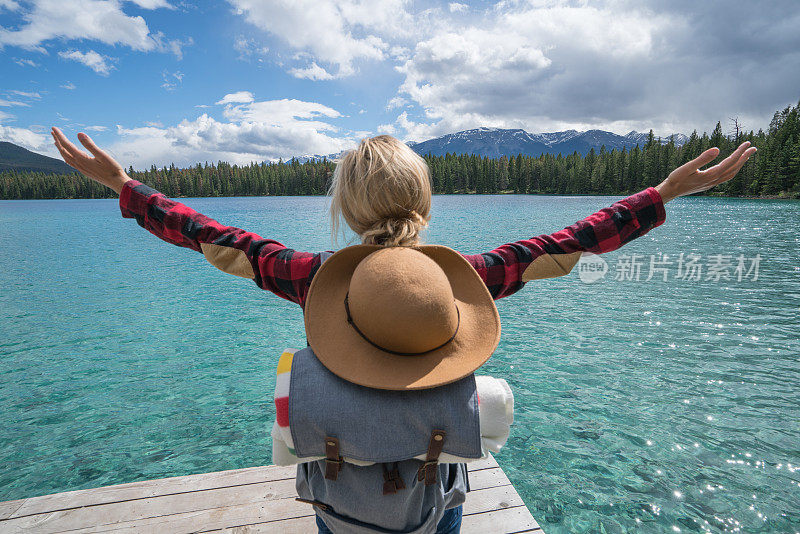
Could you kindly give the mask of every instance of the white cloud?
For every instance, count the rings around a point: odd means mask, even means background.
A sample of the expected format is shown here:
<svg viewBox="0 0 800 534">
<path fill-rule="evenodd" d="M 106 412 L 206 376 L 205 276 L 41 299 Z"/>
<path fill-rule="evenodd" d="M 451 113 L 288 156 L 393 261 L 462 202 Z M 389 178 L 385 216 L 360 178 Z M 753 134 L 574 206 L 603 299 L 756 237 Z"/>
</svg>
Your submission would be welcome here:
<svg viewBox="0 0 800 534">
<path fill-rule="evenodd" d="M 404 141 L 422 141 L 445 133 L 449 133 L 459 128 L 446 132 L 442 131 L 442 122 L 436 124 L 417 122 L 410 119 L 407 111 L 403 111 L 397 118 L 395 122 L 396 126 L 407 133 L 403 138 Z"/>
<path fill-rule="evenodd" d="M 612 122 L 614 118 L 602 116 L 603 109 L 589 107 L 597 103 L 588 95 L 607 89 L 602 86 L 615 78 L 609 75 L 622 65 L 638 64 L 649 57 L 656 24 L 670 24 L 669 20 L 660 19 L 657 23 L 640 14 L 605 11 L 592 7 L 564 7 L 551 3 L 541 7 L 500 5 L 493 19 L 482 20 L 480 25 L 438 32 L 417 44 L 410 58 L 397 68 L 405 77 L 400 91 L 423 109 L 423 120 L 414 121 L 406 111 L 397 118 L 396 124 L 407 132 L 407 139 L 420 140 L 445 133 L 480 126 L 519 127 L 538 132 Z M 631 79 L 626 78 L 613 81 L 622 99 L 632 91 Z M 569 88 L 562 81 L 565 77 L 571 80 Z"/>
<path fill-rule="evenodd" d="M 795 0 L 779 0 L 766 4 L 736 0 L 724 11 L 714 4 L 698 3 L 688 12 L 678 4 L 639 0 L 505 0 L 484 7 L 458 2 L 440 2 L 430 9 L 408 0 L 229 0 L 244 20 L 265 32 L 233 38 L 233 46 L 240 59 L 255 62 L 273 61 L 292 76 L 310 80 L 329 80 L 375 69 L 376 76 L 400 77 L 397 94 L 387 94 L 376 106 L 396 111 L 392 123 L 377 128 L 416 140 L 477 126 L 520 127 L 530 131 L 601 128 L 619 132 L 654 128 L 657 134 L 708 129 L 717 121 L 737 114 L 748 128 L 766 126 L 774 110 L 796 101 L 800 78 L 800 11 L 793 9 Z M 139 148 L 144 162 L 148 154 L 162 154 L 168 163 L 170 149 L 186 160 L 206 159 L 199 147 L 240 159 L 286 154 L 337 152 L 326 147 L 349 140 L 355 133 L 335 130 L 339 112 L 321 104 L 284 99 L 258 103 L 248 90 L 227 95 L 217 102 L 223 109 L 205 105 L 209 114 L 171 125 L 151 124 L 168 150 Z M 151 15 L 138 9 L 173 8 L 171 0 L 0 0 L 0 15 L 11 9 L 20 26 L 0 28 L 0 45 L 53 50 L 53 42 L 83 39 L 145 51 L 170 51 L 179 56 L 184 42 L 167 39 L 163 33 L 151 31 L 144 19 Z M 6 110 L 33 102 L 8 92 L 0 94 Z M 123 128 L 127 139 L 149 148 L 143 130 Z M 87 65 L 88 45 L 69 44 L 65 54 L 84 54 L 76 59 Z M 164 89 L 176 88 L 181 79 L 164 70 Z M 215 136 L 218 131 L 231 136 L 230 147 Z M 333 82 L 334 91 L 347 91 L 346 83 Z M 355 117 L 362 106 L 361 102 L 349 109 Z M 333 93 L 347 103 L 354 96 Z M 310 148 L 294 142 L 308 138 Z M 100 57 L 109 71 L 114 64 Z M 198 139 L 185 133 L 195 128 Z"/>
<path fill-rule="evenodd" d="M 215 104 L 219 105 L 223 105 L 235 103 L 250 103 L 254 101 L 254 95 L 249 91 L 238 91 L 238 92 L 227 94 L 220 100 Z"/>
<path fill-rule="evenodd" d="M 352 31 L 360 30 L 380 36 L 386 39 L 395 39 L 413 36 L 416 31 L 415 24 L 418 18 L 407 8 L 413 3 L 409 0 L 326 0 L 338 8 L 347 27 Z"/>
<path fill-rule="evenodd" d="M 205 113 L 193 120 L 185 119 L 173 126 L 163 127 L 157 124 L 139 128 L 116 127 L 121 139 L 109 148 L 125 167 L 145 168 L 153 164 L 160 166 L 174 162 L 178 165 L 191 165 L 199 162 L 220 160 L 240 164 L 315 153 L 324 154 L 338 152 L 354 143 L 348 136 L 337 136 L 337 128 L 325 120 L 342 116 L 338 111 L 318 103 L 293 100 L 253 101 L 249 92 L 243 91 L 228 95 L 220 101 L 225 107 L 223 114 L 227 121 L 220 121 Z"/>
<path fill-rule="evenodd" d="M 94 131 L 101 132 L 106 131 L 109 129 L 105 126 L 95 125 L 91 125 L 89 126 L 85 126 L 84 125 L 83 130 L 90 131 Z"/>
<path fill-rule="evenodd" d="M 30 103 L 21 100 L 36 100 L 41 99 L 41 95 L 37 92 L 33 92 L 17 90 L 9 90 L 5 92 L 5 98 L 0 98 L 0 107 L 12 107 L 16 106 L 21 107 L 30 107 Z"/>
<path fill-rule="evenodd" d="M 470 125 L 500 125 L 505 118 L 496 117 L 501 113 L 507 113 L 509 121 L 524 113 L 525 109 L 514 109 L 509 104 L 510 91 L 517 91 L 527 87 L 527 94 L 547 75 L 552 62 L 545 54 L 543 48 L 518 35 L 509 34 L 504 38 L 489 30 L 471 28 L 457 32 L 442 33 L 418 44 L 412 57 L 397 69 L 406 76 L 400 89 L 424 109 L 428 119 L 439 120 L 442 133 Z M 403 105 L 402 98 L 396 98 L 389 102 L 389 109 Z M 422 133 L 414 128 L 415 138 Z"/>
<path fill-rule="evenodd" d="M 657 135 L 713 128 L 714 123 L 736 113 L 753 128 L 765 127 L 774 110 L 796 101 L 800 77 L 800 57 L 791 51 L 800 49 L 800 13 L 788 2 L 765 5 L 740 2 L 721 11 L 712 4 L 698 4 L 689 12 L 673 4 L 649 1 L 617 0 L 586 2 L 512 0 L 501 2 L 469 24 L 443 19 L 446 23 L 432 27 L 397 68 L 404 78 L 397 96 L 412 100 L 417 106 L 396 118 L 395 125 L 415 140 L 478 126 L 519 127 L 533 132 L 598 128 L 624 133 L 632 129 L 647 131 L 652 127 Z"/>
<path fill-rule="evenodd" d="M 43 134 L 37 133 L 29 129 L 6 126 L 0 123 L 0 141 L 6 141 L 23 147 L 33 151 L 41 152 L 46 150 L 47 137 Z"/>
<path fill-rule="evenodd" d="M 152 10 L 162 8 L 170 9 L 174 9 L 174 6 L 170 5 L 166 0 L 129 0 L 137 5 L 142 8 Z"/>
<path fill-rule="evenodd" d="M 377 126 L 377 133 L 382 134 L 395 135 L 397 131 L 396 126 L 392 124 L 382 124 Z"/>
<path fill-rule="evenodd" d="M 78 87 L 75 84 L 69 81 L 68 81 L 64 84 L 60 85 L 60 87 L 69 90 L 74 90 Z"/>
<path fill-rule="evenodd" d="M 22 58 L 14 58 L 13 61 L 17 64 L 21 66 L 26 66 L 37 67 L 40 65 L 34 61 L 30 59 Z"/>
<path fill-rule="evenodd" d="M 10 93 L 27 98 L 34 99 L 40 99 L 41 97 L 40 93 L 36 92 L 23 91 L 17 90 L 11 90 Z"/>
<path fill-rule="evenodd" d="M 346 76 L 355 72 L 354 62 L 358 60 L 384 60 L 387 45 L 378 33 L 393 31 L 404 34 L 408 32 L 402 21 L 407 18 L 403 0 L 353 0 L 342 2 L 331 0 L 298 0 L 290 2 L 275 0 L 229 0 L 251 24 L 274 35 L 294 49 L 310 53 L 317 62 L 335 66 L 337 71 L 330 76 Z"/>
<path fill-rule="evenodd" d="M 321 67 L 314 61 L 311 65 L 305 68 L 294 68 L 289 70 L 290 74 L 297 78 L 315 80 L 329 80 L 335 77 Z"/>
<path fill-rule="evenodd" d="M 14 0 L 0 0 L 0 10 L 5 9 L 11 11 L 17 11 L 21 9 L 19 3 Z"/>
<path fill-rule="evenodd" d="M 394 109 L 403 107 L 408 104 L 408 100 L 401 96 L 395 96 L 389 101 L 385 109 L 388 111 Z"/>
<path fill-rule="evenodd" d="M 0 99 L 0 106 L 2 107 L 23 106 L 28 107 L 31 105 L 29 104 L 24 102 L 13 100 Z"/>
<path fill-rule="evenodd" d="M 254 39 L 241 36 L 235 39 L 234 44 L 234 48 L 239 54 L 238 59 L 245 60 L 256 59 L 259 63 L 263 62 L 264 57 L 269 53 L 269 48 L 260 44 Z"/>
<path fill-rule="evenodd" d="M 83 52 L 76 50 L 67 50 L 58 52 L 60 58 L 76 61 L 83 64 L 102 76 L 108 76 L 114 67 L 108 63 L 117 59 L 99 54 L 93 50 Z"/>
<path fill-rule="evenodd" d="M 181 71 L 170 72 L 165 69 L 162 73 L 162 77 L 163 81 L 161 87 L 168 91 L 172 91 L 176 89 L 181 85 L 184 75 Z"/>
<path fill-rule="evenodd" d="M 33 151 L 42 152 L 48 152 L 52 155 L 55 150 L 54 146 L 48 147 L 48 136 L 37 132 L 27 128 L 23 128 L 2 124 L 4 120 L 15 119 L 12 115 L 0 111 L 0 141 L 10 142 Z"/>
<path fill-rule="evenodd" d="M 323 117 L 338 118 L 342 116 L 338 111 L 322 104 L 291 99 L 281 99 L 268 101 L 252 102 L 240 105 L 228 104 L 222 114 L 230 120 L 241 122 L 262 122 L 268 124 L 292 124 L 298 119 L 303 119 L 302 124 L 306 126 L 311 125 L 320 130 L 335 130 L 336 128 L 326 123 L 306 120 Z"/>
<path fill-rule="evenodd" d="M 393 59 L 397 61 L 404 61 L 408 59 L 410 51 L 410 49 L 406 47 L 402 46 L 392 46 L 389 51 L 389 56 Z"/>
<path fill-rule="evenodd" d="M 160 31 L 151 34 L 151 37 L 156 45 L 155 50 L 162 52 L 169 52 L 176 56 L 179 60 L 183 58 L 183 47 L 192 45 L 194 43 L 193 38 L 189 37 L 183 40 L 179 39 L 171 40 L 167 39 L 164 33 Z"/>
<path fill-rule="evenodd" d="M 110 45 L 123 45 L 139 51 L 171 51 L 180 57 L 180 47 L 186 43 L 167 40 L 161 32 L 152 35 L 145 21 L 141 16 L 130 16 L 124 13 L 119 0 L 34 0 L 30 9 L 22 12 L 23 23 L 18 29 L 12 30 L 0 27 L 0 47 L 8 45 L 46 52 L 42 44 L 53 39 L 74 40 L 94 40 Z M 162 0 L 141 0 L 136 3 L 149 9 L 167 4 Z M 23 11 L 17 3 L 6 1 L 6 5 L 16 6 L 16 10 Z"/>
</svg>

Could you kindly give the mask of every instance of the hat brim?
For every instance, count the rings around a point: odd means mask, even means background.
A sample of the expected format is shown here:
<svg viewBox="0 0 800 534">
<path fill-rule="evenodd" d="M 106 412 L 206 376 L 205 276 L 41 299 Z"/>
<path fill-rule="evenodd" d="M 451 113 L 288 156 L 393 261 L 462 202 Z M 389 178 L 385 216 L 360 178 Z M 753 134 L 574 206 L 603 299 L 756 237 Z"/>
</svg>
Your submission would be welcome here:
<svg viewBox="0 0 800 534">
<path fill-rule="evenodd" d="M 322 364 L 332 372 L 343 379 L 356 384 L 376 389 L 409 390 L 432 388 L 459 380 L 473 372 L 487 361 L 499 343 L 501 330 L 499 315 L 491 295 L 476 271 L 462 255 L 446 246 L 426 245 L 411 247 L 425 254 L 439 265 L 448 277 L 460 315 L 460 325 L 453 340 L 440 349 L 417 356 L 401 356 L 382 351 L 364 340 L 347 321 L 344 301 L 354 269 L 366 256 L 384 247 L 377 245 L 355 245 L 338 251 L 323 262 L 313 279 L 306 299 L 304 317 L 307 338 L 310 346 Z"/>
</svg>

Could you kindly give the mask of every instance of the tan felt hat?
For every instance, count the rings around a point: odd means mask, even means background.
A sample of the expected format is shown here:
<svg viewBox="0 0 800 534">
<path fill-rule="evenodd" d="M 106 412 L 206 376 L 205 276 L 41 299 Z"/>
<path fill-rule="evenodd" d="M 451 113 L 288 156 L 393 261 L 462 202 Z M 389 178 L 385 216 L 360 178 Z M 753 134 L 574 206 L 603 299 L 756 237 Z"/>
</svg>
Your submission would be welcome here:
<svg viewBox="0 0 800 534">
<path fill-rule="evenodd" d="M 320 361 L 333 373 L 350 382 L 377 389 L 408 390 L 431 388 L 453 382 L 470 374 L 487 361 L 498 345 L 501 331 L 498 312 L 490 293 L 474 268 L 457 252 L 445 246 L 385 247 L 378 245 L 357 245 L 340 250 L 325 260 L 313 278 L 305 304 L 305 326 L 309 344 Z"/>
</svg>

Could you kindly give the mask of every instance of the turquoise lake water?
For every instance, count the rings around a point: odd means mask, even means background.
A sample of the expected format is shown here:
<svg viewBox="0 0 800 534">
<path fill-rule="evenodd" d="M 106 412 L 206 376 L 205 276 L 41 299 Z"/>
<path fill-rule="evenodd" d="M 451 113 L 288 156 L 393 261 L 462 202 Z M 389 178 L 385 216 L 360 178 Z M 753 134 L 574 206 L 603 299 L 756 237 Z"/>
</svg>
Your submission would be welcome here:
<svg viewBox="0 0 800 534">
<path fill-rule="evenodd" d="M 619 250 L 603 256 L 609 269 L 606 277 L 588 285 L 576 271 L 564 278 L 530 282 L 519 293 L 498 302 L 503 328 L 501 345 L 481 372 L 505 378 L 516 394 L 515 423 L 507 446 L 497 457 L 533 514 L 549 534 L 572 532 L 798 532 L 800 521 L 800 202 L 690 197 L 667 204 L 667 223 Z M 119 213 L 118 202 L 107 200 L 0 201 L 0 500 L 163 477 L 269 464 L 275 366 L 282 348 L 306 346 L 300 308 L 208 265 L 201 254 L 162 242 Z M 428 241 L 471 253 L 486 251 L 501 243 L 555 231 L 617 200 L 609 197 L 490 196 L 436 196 Z M 180 199 L 207 215 L 302 250 L 332 249 L 322 197 L 258 198 Z M 677 257 L 700 254 L 701 280 L 678 278 Z M 676 261 L 648 280 L 651 255 L 661 253 Z M 642 265 L 638 282 L 627 268 L 634 253 Z M 731 279 L 706 279 L 713 263 Z M 747 269 L 736 272 L 740 254 Z"/>
</svg>

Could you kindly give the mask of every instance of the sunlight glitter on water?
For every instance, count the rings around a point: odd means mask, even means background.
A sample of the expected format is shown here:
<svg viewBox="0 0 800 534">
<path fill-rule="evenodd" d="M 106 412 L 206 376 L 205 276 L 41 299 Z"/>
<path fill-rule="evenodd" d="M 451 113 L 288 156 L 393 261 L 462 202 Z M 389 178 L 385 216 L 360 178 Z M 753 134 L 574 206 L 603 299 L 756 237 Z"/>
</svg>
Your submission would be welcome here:
<svg viewBox="0 0 800 534">
<path fill-rule="evenodd" d="M 761 253 L 764 259 L 758 282 L 613 281 L 584 284 L 575 276 L 531 282 L 516 295 L 497 302 L 504 328 L 500 347 L 481 372 L 506 378 L 516 394 L 515 422 L 509 442 L 497 459 L 547 534 L 610 532 L 795 532 L 800 530 L 800 477 L 797 454 L 800 428 L 788 422 L 800 420 L 800 340 L 797 334 L 800 273 L 796 229 L 800 203 L 692 198 L 669 204 L 666 224 L 611 255 L 694 252 Z M 301 311 L 246 282 L 211 269 L 199 254 L 162 243 L 128 220 L 120 220 L 117 204 L 107 201 L 0 202 L 0 259 L 6 268 L 0 271 L 0 418 L 0 500 L 130 481 L 267 464 L 270 460 L 269 426 L 274 415 L 271 391 L 279 351 L 305 345 Z M 467 252 L 482 252 L 503 242 L 557 230 L 612 202 L 614 198 L 436 196 L 429 240 Z M 186 199 L 188 205 L 225 223 L 247 228 L 302 250 L 330 249 L 323 198 Z M 13 238 L 24 233 L 53 236 L 46 255 L 32 242 Z M 734 225 L 751 230 L 731 236 L 709 231 Z"/>
</svg>

